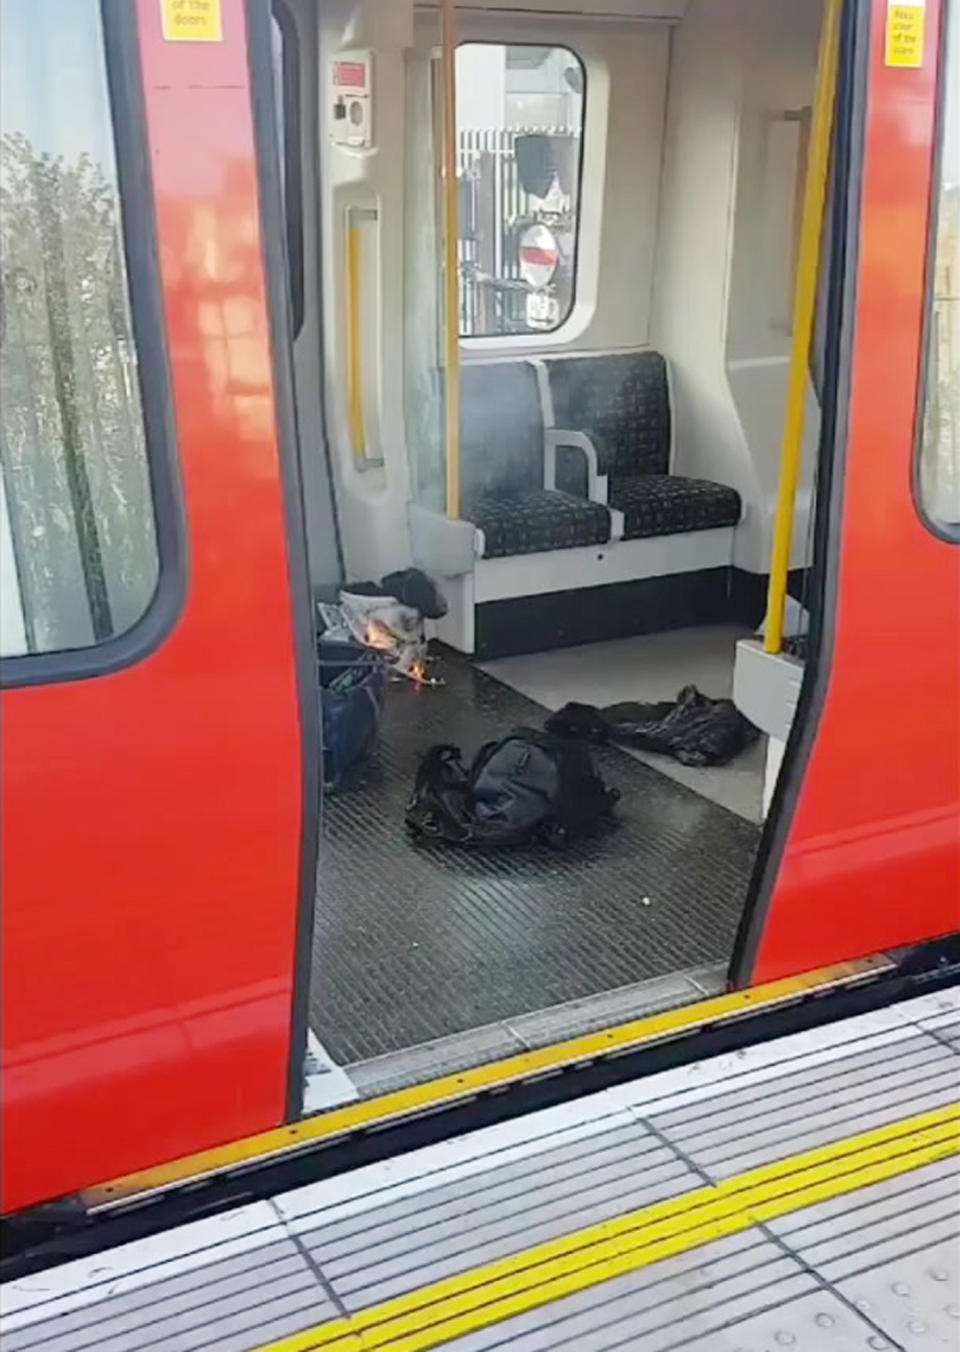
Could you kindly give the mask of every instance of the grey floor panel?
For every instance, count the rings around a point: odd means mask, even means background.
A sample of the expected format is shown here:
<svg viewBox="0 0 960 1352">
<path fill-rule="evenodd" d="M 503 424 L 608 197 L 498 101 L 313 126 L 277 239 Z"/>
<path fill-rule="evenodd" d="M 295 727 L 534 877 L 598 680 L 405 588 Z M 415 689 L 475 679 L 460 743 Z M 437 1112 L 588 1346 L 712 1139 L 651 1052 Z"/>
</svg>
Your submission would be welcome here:
<svg viewBox="0 0 960 1352">
<path fill-rule="evenodd" d="M 395 683 L 388 690 L 380 748 L 361 783 L 325 802 L 311 993 L 311 1023 L 336 1062 L 351 1063 L 480 1026 L 492 1024 L 677 971 L 723 963 L 729 957 L 760 829 L 616 749 L 601 749 L 596 758 L 604 778 L 622 793 L 616 832 L 560 852 L 543 846 L 490 854 L 413 845 L 404 834 L 403 815 L 420 756 L 434 742 L 456 742 L 470 755 L 484 742 L 523 724 L 542 726 L 545 709 L 454 656 L 442 663 L 447 686 L 430 692 Z"/>
<path fill-rule="evenodd" d="M 135 1346 L 136 1352 L 242 1352 L 276 1340 L 281 1327 L 292 1333 L 311 1326 L 320 1320 L 333 1317 L 335 1311 L 314 1285 L 284 1294 L 268 1291 L 259 1303 L 234 1310 L 228 1306 L 218 1311 L 203 1328 L 175 1330 L 176 1321 L 171 1319 L 154 1340 L 148 1340 L 142 1331 Z M 98 1352 L 134 1352 L 129 1344 L 120 1343 L 114 1348 L 104 1340 L 96 1344 Z"/>
<path fill-rule="evenodd" d="M 685 1343 L 692 1335 L 721 1329 L 725 1324 L 815 1288 L 815 1279 L 773 1243 L 753 1233 L 724 1239 L 669 1260 L 612 1279 L 450 1343 L 455 1352 L 479 1352 L 509 1348 L 513 1352 L 554 1352 L 554 1348 L 599 1352 L 622 1347 L 645 1352 L 662 1352 Z"/>
<path fill-rule="evenodd" d="M 136 1315 L 111 1315 L 99 1304 L 100 1321 L 79 1330 L 72 1329 L 66 1316 L 51 1322 L 51 1328 L 38 1323 L 3 1335 L 3 1352 L 22 1352 L 27 1348 L 41 1352 L 243 1352 L 335 1316 L 336 1310 L 313 1275 L 306 1272 L 296 1277 L 290 1276 L 198 1306 L 179 1309 L 173 1301 L 152 1321 L 140 1321 Z"/>
<path fill-rule="evenodd" d="M 638 1327 L 635 1319 L 629 1318 L 611 1325 L 593 1345 L 597 1352 L 670 1352 L 675 1348 L 682 1347 L 694 1336 L 713 1338 L 728 1325 L 766 1308 L 774 1309 L 814 1289 L 815 1282 L 807 1273 L 791 1271 L 787 1258 L 780 1258 L 768 1274 L 769 1283 L 761 1286 L 750 1273 L 728 1293 L 718 1292 L 712 1288 L 695 1297 L 673 1302 L 669 1321 L 666 1315 L 658 1328 Z M 572 1352 L 580 1346 L 575 1342 L 560 1345 Z"/>
<path fill-rule="evenodd" d="M 921 1101 L 916 1113 L 939 1105 L 939 1094 L 944 1091 L 949 1098 L 960 1086 L 960 1068 L 935 1063 L 920 1067 L 903 1082 L 843 1086 L 808 1115 L 802 1102 L 789 1102 L 775 1108 L 768 1106 L 762 1116 L 746 1117 L 730 1122 L 698 1122 L 694 1131 L 688 1132 L 665 1126 L 657 1119 L 657 1126 L 706 1166 L 740 1170 L 739 1160 L 781 1148 L 792 1153 L 821 1144 L 824 1132 L 836 1130 L 837 1136 L 855 1134 L 857 1127 L 847 1130 L 846 1124 L 880 1109 L 876 1125 L 910 1116 L 913 1102 Z M 797 1110 L 804 1111 L 805 1121 L 800 1133 L 797 1128 Z"/>
<path fill-rule="evenodd" d="M 455 1352 L 486 1352 L 490 1349 L 517 1348 L 519 1352 L 548 1352 L 562 1329 L 564 1337 L 576 1337 L 579 1328 L 591 1330 L 603 1322 L 603 1312 L 620 1299 L 629 1300 L 652 1311 L 677 1298 L 678 1290 L 707 1287 L 761 1268 L 763 1262 L 781 1258 L 781 1254 L 756 1234 L 746 1233 L 719 1240 L 694 1254 L 686 1253 L 628 1273 L 455 1340 L 451 1345 Z"/>
<path fill-rule="evenodd" d="M 756 1124 L 761 1116 L 765 1124 L 778 1109 L 808 1104 L 812 1093 L 833 1105 L 838 1095 L 871 1093 L 871 1086 L 887 1085 L 895 1078 L 951 1068 L 954 1064 L 947 1050 L 930 1035 L 917 1032 L 914 1036 L 890 1043 L 867 1047 L 834 1061 L 817 1064 L 805 1069 L 784 1062 L 781 1073 L 742 1088 L 730 1087 L 722 1096 L 722 1125 L 740 1131 L 744 1122 Z M 688 1133 L 719 1130 L 718 1109 L 715 1100 L 695 1101 L 657 1116 L 658 1123 L 666 1129 Z"/>
<path fill-rule="evenodd" d="M 808 1245 L 785 1240 L 794 1251 L 799 1253 L 830 1282 L 840 1282 L 878 1265 L 888 1263 L 911 1254 L 928 1243 L 955 1242 L 960 1234 L 960 1218 L 954 1213 L 945 1215 L 940 1212 L 937 1219 L 929 1220 L 919 1211 L 908 1217 L 903 1217 L 897 1225 L 877 1226 L 863 1232 L 858 1240 L 846 1234 L 841 1243 L 826 1241 L 819 1245 Z"/>
<path fill-rule="evenodd" d="M 916 1212 L 930 1201 L 960 1195 L 960 1158 L 952 1156 L 898 1175 L 851 1195 L 839 1196 L 768 1222 L 767 1227 L 795 1248 L 802 1246 L 805 1253 L 808 1247 L 835 1236 L 854 1234 L 858 1245 L 872 1225 L 888 1216 L 903 1215 L 908 1225 L 916 1224 Z"/>
<path fill-rule="evenodd" d="M 530 698 L 554 710 L 570 700 L 601 706 L 628 700 L 653 701 L 675 698 L 680 688 L 691 683 L 711 697 L 732 697 L 736 641 L 754 636 L 752 631 L 736 625 L 696 627 L 500 659 L 484 664 L 483 669 Z M 762 821 L 762 788 L 765 758 L 765 738 L 761 739 L 723 767 L 690 767 L 651 753 L 630 751 L 636 758 L 751 821 Z"/>
<path fill-rule="evenodd" d="M 219 1328 L 201 1348 L 181 1349 L 176 1346 L 160 1349 L 160 1352 L 247 1352 L 298 1334 L 335 1315 L 329 1308 L 316 1304 L 300 1308 L 292 1308 L 286 1313 L 274 1315 L 270 1321 L 268 1334 L 263 1328 L 253 1331 L 226 1332 Z"/>
<path fill-rule="evenodd" d="M 677 1159 L 636 1121 L 586 1136 L 580 1136 L 546 1150 L 429 1189 L 327 1226 L 301 1233 L 301 1237 L 323 1261 L 338 1261 L 356 1251 L 367 1256 L 376 1245 L 403 1239 L 409 1249 L 421 1234 L 433 1239 L 433 1228 L 441 1218 L 455 1218 L 468 1230 L 476 1216 L 493 1211 L 499 1219 L 515 1210 L 528 1211 L 532 1197 L 547 1183 L 559 1191 L 579 1192 L 585 1182 L 601 1184 L 608 1178 L 621 1178 L 625 1172 L 644 1178 L 655 1163 Z"/>
<path fill-rule="evenodd" d="M 911 1350 L 960 1347 L 960 1159 L 954 1155 L 846 1196 L 834 1198 L 771 1223 L 769 1229 L 818 1276 L 886 1334 L 893 1346 Z"/>
<path fill-rule="evenodd" d="M 555 1145 L 550 1149 L 465 1179 L 455 1180 L 341 1222 L 302 1231 L 299 1238 L 320 1265 L 333 1290 L 349 1309 L 358 1309 L 627 1211 L 697 1187 L 701 1181 L 672 1151 L 636 1122 Z"/>
<path fill-rule="evenodd" d="M 955 1195 L 929 1200 L 923 1208 L 874 1219 L 868 1232 L 843 1232 L 834 1234 L 818 1243 L 804 1243 L 804 1258 L 832 1281 L 849 1272 L 856 1272 L 880 1258 L 875 1256 L 910 1252 L 930 1236 L 948 1237 L 960 1233 L 960 1197 Z"/>
<path fill-rule="evenodd" d="M 49 1321 L 42 1321 L 4 1335 L 3 1352 L 77 1352 L 102 1348 L 107 1352 L 127 1352 L 132 1347 L 163 1345 L 173 1336 L 177 1348 L 188 1345 L 195 1336 L 202 1347 L 227 1317 L 259 1326 L 265 1302 L 281 1300 L 298 1308 L 315 1309 L 318 1299 L 326 1312 L 334 1311 L 302 1254 L 291 1240 L 284 1240 L 225 1260 L 215 1261 L 177 1277 L 143 1286 L 129 1293 L 108 1298 Z"/>
<path fill-rule="evenodd" d="M 824 1272 L 832 1274 L 830 1280 L 838 1282 L 857 1275 L 874 1267 L 906 1258 L 928 1244 L 951 1244 L 960 1257 L 960 1221 L 955 1216 L 928 1223 L 919 1220 L 911 1231 L 901 1232 L 880 1242 L 865 1241 L 858 1252 L 844 1254 L 833 1261 L 824 1263 Z"/>
<path fill-rule="evenodd" d="M 427 1231 L 395 1234 L 392 1241 L 375 1242 L 370 1249 L 338 1258 L 325 1258 L 315 1253 L 332 1285 L 345 1300 L 355 1298 L 358 1292 L 390 1282 L 399 1292 L 437 1279 L 437 1264 L 443 1265 L 443 1275 L 492 1261 L 592 1223 L 594 1214 L 598 1220 L 622 1213 L 617 1203 L 628 1195 L 638 1207 L 675 1194 L 694 1184 L 682 1166 L 662 1158 L 645 1173 L 643 1185 L 631 1187 L 623 1176 L 594 1186 L 583 1183 L 578 1190 L 550 1188 L 542 1200 L 523 1208 L 493 1207 L 466 1217 L 455 1213 L 435 1216 Z"/>
<path fill-rule="evenodd" d="M 798 1298 L 758 1315 L 749 1316 L 725 1328 L 712 1330 L 708 1335 L 683 1344 L 684 1352 L 844 1352 L 894 1352 L 895 1345 L 879 1334 L 874 1327 L 832 1293 L 823 1291 Z"/>
<path fill-rule="evenodd" d="M 932 1030 L 939 1039 L 952 1047 L 956 1052 L 960 1053 L 960 1018 L 948 1022 L 936 1024 Z"/>
<path fill-rule="evenodd" d="M 712 1107 L 697 1105 L 649 1118 L 657 1130 L 711 1177 L 724 1178 L 867 1130 L 954 1102 L 960 1090 L 960 1061 L 927 1033 L 917 1037 L 885 1048 L 887 1065 L 868 1051 L 841 1063 L 829 1063 L 803 1073 L 805 1095 L 795 1098 L 793 1091 L 801 1076 L 787 1075 L 715 1101 Z M 733 1122 L 728 1121 L 728 1110 L 735 1114 Z"/>
<path fill-rule="evenodd" d="M 711 1177 L 724 1178 L 769 1164 L 788 1155 L 819 1148 L 835 1141 L 899 1121 L 913 1112 L 924 1112 L 951 1105 L 957 1099 L 957 1084 L 951 1080 L 934 1089 L 918 1085 L 914 1095 L 893 1103 L 870 1103 L 857 1110 L 848 1106 L 839 1111 L 828 1112 L 810 1111 L 801 1131 L 796 1131 L 793 1139 L 785 1130 L 766 1135 L 760 1132 L 744 1138 L 740 1145 L 721 1147 L 721 1153 L 699 1148 L 691 1158 Z"/>
<path fill-rule="evenodd" d="M 960 1345 L 960 1245 L 950 1240 L 935 1244 L 930 1244 L 840 1283 L 838 1288 L 849 1301 L 883 1328 L 894 1342 L 908 1352 L 932 1352 L 937 1348 L 955 1352 Z"/>
<path fill-rule="evenodd" d="M 353 1311 L 504 1257 L 528 1247 L 545 1243 L 572 1232 L 694 1188 L 699 1180 L 681 1165 L 665 1160 L 652 1167 L 643 1181 L 632 1182 L 627 1169 L 617 1181 L 595 1188 L 586 1183 L 576 1192 L 561 1192 L 546 1186 L 524 1211 L 505 1215 L 497 1208 L 471 1217 L 468 1232 L 460 1224 L 453 1239 L 440 1227 L 418 1247 L 405 1246 L 401 1237 L 389 1250 L 371 1253 L 367 1262 L 358 1266 L 355 1259 L 342 1273 L 336 1262 L 323 1261 L 323 1270 L 337 1296 Z"/>
</svg>

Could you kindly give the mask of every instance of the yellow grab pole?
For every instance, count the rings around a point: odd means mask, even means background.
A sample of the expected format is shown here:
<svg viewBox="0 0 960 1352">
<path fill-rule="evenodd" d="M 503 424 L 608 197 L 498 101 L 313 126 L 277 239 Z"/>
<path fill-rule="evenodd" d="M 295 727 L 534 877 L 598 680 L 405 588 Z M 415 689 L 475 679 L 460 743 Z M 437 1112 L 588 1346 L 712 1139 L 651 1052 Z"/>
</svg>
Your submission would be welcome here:
<svg viewBox="0 0 960 1352">
<path fill-rule="evenodd" d="M 354 457 L 360 462 L 364 461 L 366 454 L 363 404 L 360 305 L 361 265 L 361 242 L 360 229 L 348 211 L 346 233 L 346 282 L 347 286 L 346 311 L 348 423 Z"/>
<path fill-rule="evenodd" d="M 445 439 L 446 449 L 446 516 L 459 520 L 461 491 L 460 465 L 459 310 L 458 250 L 458 213 L 456 153 L 455 0 L 442 0 L 443 167 L 444 279 L 444 303 L 446 379 Z"/>
<path fill-rule="evenodd" d="M 810 346 L 814 322 L 821 239 L 834 113 L 839 51 L 839 19 L 843 0 L 826 0 L 820 39 L 816 85 L 805 184 L 794 296 L 792 343 L 768 594 L 764 649 L 777 654 L 782 648 L 784 611 L 790 558 L 795 501 L 801 456 Z"/>
</svg>

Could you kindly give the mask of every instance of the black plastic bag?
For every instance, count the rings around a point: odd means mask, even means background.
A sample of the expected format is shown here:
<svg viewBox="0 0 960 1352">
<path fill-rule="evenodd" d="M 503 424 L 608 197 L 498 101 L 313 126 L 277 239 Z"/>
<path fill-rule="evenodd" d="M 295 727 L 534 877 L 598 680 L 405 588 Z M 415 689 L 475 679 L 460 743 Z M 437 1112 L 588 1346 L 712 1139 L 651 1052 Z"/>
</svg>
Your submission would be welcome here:
<svg viewBox="0 0 960 1352">
<path fill-rule="evenodd" d="M 600 743 L 610 741 L 648 751 L 672 756 L 681 763 L 692 766 L 724 765 L 759 738 L 759 732 L 729 699 L 711 699 L 692 686 L 683 687 L 675 701 L 650 703 L 624 702 L 600 709 L 587 705 L 570 703 L 547 719 L 546 729 L 556 735 Z"/>
<path fill-rule="evenodd" d="M 483 745 L 468 770 L 464 767 L 458 747 L 447 745 L 431 747 L 420 766 L 406 814 L 407 827 L 416 838 L 440 842 L 490 847 L 514 846 L 539 840 L 558 846 L 594 835 L 608 822 L 619 795 L 616 790 L 607 789 L 595 771 L 587 747 L 529 729 L 518 729 L 508 737 Z"/>
</svg>

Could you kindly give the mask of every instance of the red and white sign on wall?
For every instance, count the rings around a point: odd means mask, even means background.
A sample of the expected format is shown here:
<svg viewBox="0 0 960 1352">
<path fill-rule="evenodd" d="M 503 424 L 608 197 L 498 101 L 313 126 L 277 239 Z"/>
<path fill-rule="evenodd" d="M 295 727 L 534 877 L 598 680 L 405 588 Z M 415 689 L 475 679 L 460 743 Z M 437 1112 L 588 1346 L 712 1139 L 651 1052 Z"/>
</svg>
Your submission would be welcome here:
<svg viewBox="0 0 960 1352">
<path fill-rule="evenodd" d="M 348 60 L 337 59 L 333 63 L 333 80 L 335 89 L 348 94 L 368 91 L 368 66 L 364 61 L 352 59 Z"/>
<path fill-rule="evenodd" d="M 331 138 L 335 144 L 350 148 L 365 149 L 372 145 L 372 53 L 368 51 L 342 53 L 330 62 L 330 115 Z"/>
</svg>

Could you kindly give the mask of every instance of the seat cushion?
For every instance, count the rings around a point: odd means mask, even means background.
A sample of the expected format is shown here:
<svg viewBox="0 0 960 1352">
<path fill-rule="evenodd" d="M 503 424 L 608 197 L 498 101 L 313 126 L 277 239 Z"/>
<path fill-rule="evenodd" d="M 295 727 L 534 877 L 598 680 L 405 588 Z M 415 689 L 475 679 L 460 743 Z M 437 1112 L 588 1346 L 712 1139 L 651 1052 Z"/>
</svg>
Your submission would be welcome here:
<svg viewBox="0 0 960 1352">
<path fill-rule="evenodd" d="M 605 444 L 612 464 L 612 474 L 621 477 L 643 474 L 666 474 L 669 467 L 671 420 L 666 362 L 657 351 L 579 356 L 553 359 L 546 362 L 556 427 L 583 431 Z"/>
<path fill-rule="evenodd" d="M 473 523 L 483 531 L 485 540 L 484 557 L 489 558 L 533 553 L 606 543 L 610 540 L 611 524 L 609 513 L 604 505 L 574 497 L 558 491 L 539 490 L 501 497 L 487 496 L 479 503 L 472 514 Z"/>
<path fill-rule="evenodd" d="M 735 525 L 740 518 L 741 500 L 736 490 L 714 482 L 662 474 L 650 474 L 610 480 L 609 505 L 623 512 L 625 520 L 623 539 L 672 534 Z"/>
</svg>

